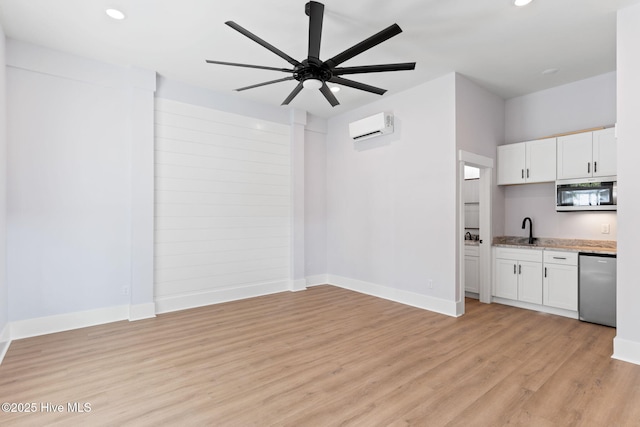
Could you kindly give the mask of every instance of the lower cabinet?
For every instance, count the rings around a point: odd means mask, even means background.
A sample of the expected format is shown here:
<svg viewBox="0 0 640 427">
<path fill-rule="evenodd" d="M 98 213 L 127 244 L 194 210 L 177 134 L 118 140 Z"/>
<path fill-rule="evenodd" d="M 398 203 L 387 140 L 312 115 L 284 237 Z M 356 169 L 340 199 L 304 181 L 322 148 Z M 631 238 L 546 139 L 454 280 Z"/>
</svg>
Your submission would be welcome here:
<svg viewBox="0 0 640 427">
<path fill-rule="evenodd" d="M 465 273 L 465 291 L 475 293 L 479 293 L 479 246 L 465 246 L 465 253 L 464 263 Z"/>
<path fill-rule="evenodd" d="M 538 304 L 542 304 L 542 250 L 511 248 L 507 248 L 497 247 L 495 253 L 495 263 L 494 296 Z"/>
<path fill-rule="evenodd" d="M 495 262 L 493 286 L 493 296 L 515 301 L 519 301 L 572 311 L 578 311 L 578 253 L 570 252 L 534 249 L 495 247 Z"/>
<path fill-rule="evenodd" d="M 564 309 L 578 311 L 578 254 L 568 252 L 552 251 L 544 250 L 543 298 L 543 304 L 549 306 Z"/>
</svg>

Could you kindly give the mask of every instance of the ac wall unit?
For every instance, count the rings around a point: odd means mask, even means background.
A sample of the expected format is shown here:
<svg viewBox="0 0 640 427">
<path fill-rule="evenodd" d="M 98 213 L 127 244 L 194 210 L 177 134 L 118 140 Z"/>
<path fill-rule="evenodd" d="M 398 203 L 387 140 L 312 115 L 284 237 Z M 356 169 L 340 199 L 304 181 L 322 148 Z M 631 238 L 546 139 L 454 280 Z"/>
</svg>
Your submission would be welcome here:
<svg viewBox="0 0 640 427">
<path fill-rule="evenodd" d="M 381 112 L 369 117 L 353 122 L 349 124 L 349 133 L 351 138 L 356 141 L 363 140 L 387 134 L 393 133 L 394 127 L 394 118 L 393 114 Z"/>
</svg>

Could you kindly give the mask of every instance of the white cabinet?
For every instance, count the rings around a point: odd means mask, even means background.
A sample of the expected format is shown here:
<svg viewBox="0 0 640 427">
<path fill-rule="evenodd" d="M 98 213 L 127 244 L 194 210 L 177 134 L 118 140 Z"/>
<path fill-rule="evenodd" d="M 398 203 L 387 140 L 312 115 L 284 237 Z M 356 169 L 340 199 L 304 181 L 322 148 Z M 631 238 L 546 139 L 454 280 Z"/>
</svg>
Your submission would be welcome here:
<svg viewBox="0 0 640 427">
<path fill-rule="evenodd" d="M 538 304 L 542 304 L 543 300 L 542 295 L 542 250 L 532 249 L 506 248 L 499 247 L 495 251 L 495 271 L 493 295 L 498 297 Z"/>
<path fill-rule="evenodd" d="M 617 139 L 615 135 L 615 128 L 610 128 L 593 132 L 593 177 L 610 176 L 617 176 Z"/>
<path fill-rule="evenodd" d="M 614 128 L 610 128 L 592 132 L 588 132 L 565 136 L 557 138 L 557 179 L 568 179 L 613 176 L 617 175 L 617 145 Z"/>
<path fill-rule="evenodd" d="M 549 138 L 547 139 L 530 141 L 519 143 L 499 146 L 497 150 L 498 166 L 498 184 L 503 185 L 556 181 L 556 138 Z"/>
<path fill-rule="evenodd" d="M 543 304 L 547 306 L 569 310 L 578 311 L 578 253 L 544 250 L 543 298 Z"/>
<path fill-rule="evenodd" d="M 525 155 L 526 151 L 525 146 L 526 143 L 521 143 L 499 146 L 497 148 L 497 165 L 498 169 L 497 174 L 498 185 L 515 184 L 525 183 L 525 176 L 524 172 L 525 166 Z"/>
<path fill-rule="evenodd" d="M 465 291 L 475 293 L 479 293 L 479 246 L 465 246 L 465 257 L 464 261 L 465 275 Z"/>
<path fill-rule="evenodd" d="M 479 203 L 479 179 L 468 179 L 464 181 L 463 188 L 463 197 L 464 203 Z"/>
</svg>

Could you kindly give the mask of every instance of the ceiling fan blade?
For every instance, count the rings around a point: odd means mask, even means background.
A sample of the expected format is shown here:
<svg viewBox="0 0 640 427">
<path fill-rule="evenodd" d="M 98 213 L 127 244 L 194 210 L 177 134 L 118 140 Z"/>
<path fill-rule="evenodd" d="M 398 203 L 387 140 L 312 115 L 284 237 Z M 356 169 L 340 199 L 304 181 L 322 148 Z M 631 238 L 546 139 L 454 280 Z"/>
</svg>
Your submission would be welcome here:
<svg viewBox="0 0 640 427">
<path fill-rule="evenodd" d="M 309 29 L 308 52 L 308 59 L 312 58 L 319 59 L 321 40 L 323 20 L 324 5 L 315 1 L 311 1 L 306 4 L 305 12 L 309 17 Z"/>
<path fill-rule="evenodd" d="M 274 53 L 284 59 L 291 64 L 295 66 L 302 65 L 298 61 L 293 58 L 257 36 L 245 29 L 239 25 L 232 21 L 227 21 L 225 24 L 229 26 L 252 40 Z"/>
<path fill-rule="evenodd" d="M 332 107 L 339 105 L 339 102 L 330 89 L 326 84 L 327 83 L 323 83 L 322 88 L 321 86 L 320 91 L 325 97 L 328 100 Z"/>
<path fill-rule="evenodd" d="M 330 69 L 377 45 L 402 32 L 402 29 L 396 24 L 392 24 L 392 25 L 348 49 L 328 60 L 324 62 Z"/>
<path fill-rule="evenodd" d="M 329 80 L 330 82 L 350 87 L 377 94 L 380 95 L 385 94 L 386 90 L 362 83 L 334 76 Z"/>
<path fill-rule="evenodd" d="M 287 98 L 283 101 L 281 105 L 288 105 L 303 88 L 303 86 L 302 82 L 299 82 L 298 84 L 293 90 Z"/>
<path fill-rule="evenodd" d="M 265 82 L 249 86 L 236 89 L 234 90 L 237 91 L 242 91 L 259 87 L 267 85 L 286 81 L 292 80 L 295 78 L 292 76 L 288 77 L 287 77 L 275 80 Z"/>
<path fill-rule="evenodd" d="M 410 63 L 383 64 L 379 65 L 358 66 L 348 67 L 339 67 L 332 70 L 332 75 L 358 74 L 363 73 L 386 72 L 391 71 L 414 70 L 416 65 L 415 61 Z"/>
<path fill-rule="evenodd" d="M 223 65 L 251 68 L 270 70 L 276 71 L 289 72 L 293 73 L 294 71 L 293 69 L 289 69 L 272 67 L 255 65 L 238 63 L 227 62 L 210 60 L 206 60 L 207 63 Z"/>
</svg>

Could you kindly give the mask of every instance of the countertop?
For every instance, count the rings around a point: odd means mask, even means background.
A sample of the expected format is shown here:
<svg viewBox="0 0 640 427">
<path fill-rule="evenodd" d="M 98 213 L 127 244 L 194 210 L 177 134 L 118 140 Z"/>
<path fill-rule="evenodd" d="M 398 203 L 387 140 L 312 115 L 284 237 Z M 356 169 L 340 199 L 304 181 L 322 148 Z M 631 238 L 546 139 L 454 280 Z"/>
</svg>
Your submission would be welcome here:
<svg viewBox="0 0 640 427">
<path fill-rule="evenodd" d="M 617 241 L 601 240 L 564 239 L 548 238 L 535 238 L 533 245 L 528 243 L 528 238 L 517 236 L 501 236 L 493 238 L 493 246 L 500 247 L 510 247 L 558 250 L 587 253 L 617 255 Z"/>
</svg>

